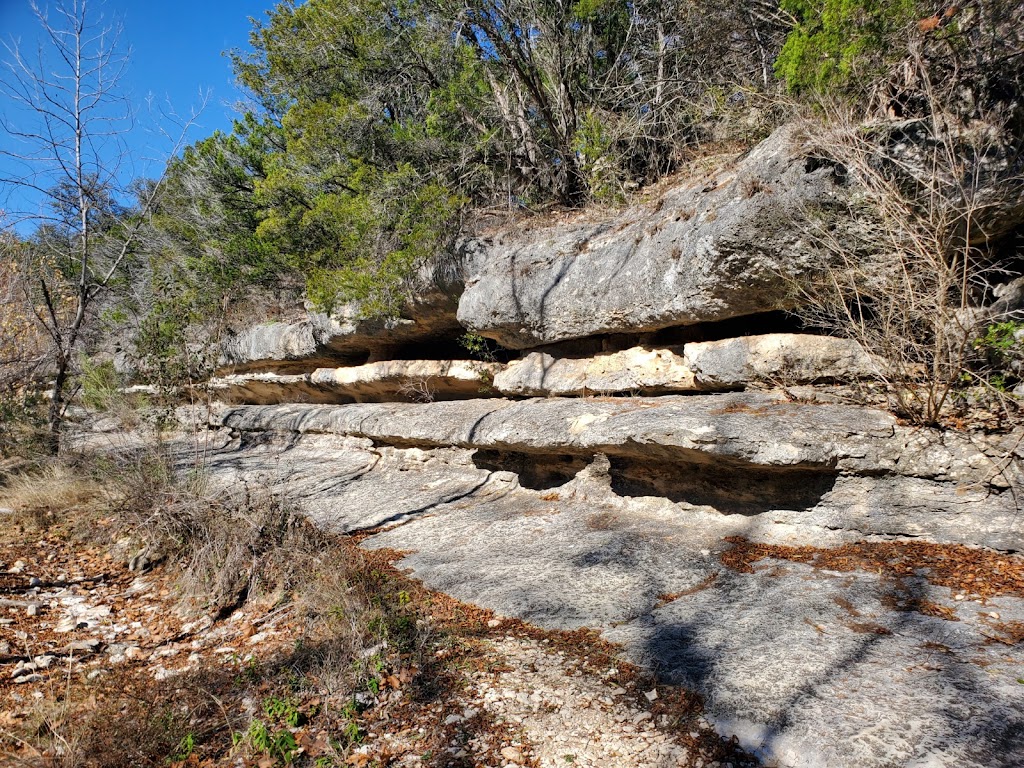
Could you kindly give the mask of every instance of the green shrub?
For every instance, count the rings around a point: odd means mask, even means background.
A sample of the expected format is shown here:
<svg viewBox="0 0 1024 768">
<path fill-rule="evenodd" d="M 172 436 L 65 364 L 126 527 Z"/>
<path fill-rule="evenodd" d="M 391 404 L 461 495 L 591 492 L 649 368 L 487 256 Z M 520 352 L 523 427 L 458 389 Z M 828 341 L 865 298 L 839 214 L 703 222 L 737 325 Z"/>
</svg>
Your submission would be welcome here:
<svg viewBox="0 0 1024 768">
<path fill-rule="evenodd" d="M 92 410 L 109 411 L 121 396 L 120 388 L 122 383 L 113 362 L 108 360 L 96 362 L 84 357 L 81 362 L 81 373 L 79 379 L 81 387 L 81 398 L 84 405 Z"/>
<path fill-rule="evenodd" d="M 1001 392 L 1012 388 L 1013 384 L 1020 380 L 1020 369 L 1024 361 L 1024 323 L 1010 320 L 989 324 L 986 328 L 984 335 L 974 341 L 974 349 L 983 356 L 984 378 L 992 388 Z"/>
<path fill-rule="evenodd" d="M 916 15 L 916 3 L 911 0 L 781 0 L 780 7 L 796 19 L 796 23 L 788 35 L 775 64 L 775 73 L 785 80 L 788 90 L 793 93 L 813 91 L 851 92 L 879 73 L 892 58 L 905 51 L 910 25 Z"/>
</svg>

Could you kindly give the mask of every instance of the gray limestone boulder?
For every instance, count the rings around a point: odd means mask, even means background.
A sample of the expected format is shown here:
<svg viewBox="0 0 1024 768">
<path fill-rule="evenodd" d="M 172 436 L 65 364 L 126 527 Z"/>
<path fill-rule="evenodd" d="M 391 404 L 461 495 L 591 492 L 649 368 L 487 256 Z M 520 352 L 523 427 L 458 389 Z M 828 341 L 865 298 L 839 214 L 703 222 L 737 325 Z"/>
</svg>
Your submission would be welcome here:
<svg viewBox="0 0 1024 768">
<path fill-rule="evenodd" d="M 315 368 L 386 359 L 393 350 L 409 344 L 449 343 L 451 338 L 462 333 L 462 328 L 456 318 L 457 301 L 463 287 L 464 276 L 472 267 L 465 252 L 442 256 L 422 269 L 410 286 L 408 299 L 397 317 L 364 317 L 358 304 L 344 304 L 329 314 L 310 310 L 305 319 L 289 323 L 277 322 L 253 326 L 232 337 L 222 345 L 218 371 L 219 375 L 264 370 L 285 374 L 308 372 Z"/>
<path fill-rule="evenodd" d="M 469 329 L 516 350 L 598 334 L 653 331 L 667 327 L 722 320 L 793 305 L 786 275 L 797 275 L 826 256 L 792 224 L 797 217 L 814 208 L 826 215 L 846 199 L 845 177 L 830 164 L 809 159 L 795 127 L 783 127 L 730 167 L 672 188 L 653 201 L 603 219 L 585 215 L 557 224 L 518 229 L 465 243 L 465 249 L 481 267 L 468 281 L 459 303 L 458 318 Z"/>
<path fill-rule="evenodd" d="M 641 346 L 628 349 L 585 357 L 560 357 L 547 352 L 535 351 L 512 363 L 503 371 L 495 376 L 494 387 L 503 394 L 514 396 L 559 396 L 634 392 L 646 394 L 693 391 L 697 389 L 693 374 L 679 349 L 648 349 Z"/>
<path fill-rule="evenodd" d="M 716 395 L 666 396 L 655 398 L 540 399 L 517 401 L 482 399 L 421 404 L 395 403 L 326 406 L 298 405 L 234 407 L 214 416 L 215 424 L 243 432 L 293 432 L 303 434 L 330 434 L 367 438 L 383 444 L 425 447 L 455 447 L 540 455 L 565 455 L 589 458 L 599 453 L 626 460 L 805 471 L 852 475 L 917 477 L 960 486 L 960 491 L 1005 489 L 1012 479 L 1007 461 L 993 459 L 965 435 L 900 425 L 893 415 L 874 409 L 840 405 L 795 403 L 770 393 L 733 393 Z"/>
<path fill-rule="evenodd" d="M 736 388 L 754 382 L 775 382 L 785 384 L 805 384 L 826 381 L 849 381 L 871 377 L 880 373 L 879 364 L 854 340 L 817 335 L 781 333 L 739 337 L 717 341 L 686 344 L 685 349 L 686 362 L 693 372 L 697 388 L 709 390 Z"/>
</svg>

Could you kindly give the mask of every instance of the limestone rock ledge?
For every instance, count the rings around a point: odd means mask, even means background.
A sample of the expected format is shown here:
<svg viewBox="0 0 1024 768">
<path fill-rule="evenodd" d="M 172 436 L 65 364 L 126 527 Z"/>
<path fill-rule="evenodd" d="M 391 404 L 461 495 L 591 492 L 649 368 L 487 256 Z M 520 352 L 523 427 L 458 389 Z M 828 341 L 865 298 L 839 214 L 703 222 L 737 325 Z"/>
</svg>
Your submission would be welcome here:
<svg viewBox="0 0 1024 768">
<path fill-rule="evenodd" d="M 961 491 L 1009 488 L 1011 467 L 988 456 L 965 435 L 900 425 L 893 415 L 874 409 L 840 405 L 795 403 L 769 393 L 729 393 L 717 395 L 666 396 L 655 398 L 537 399 L 526 400 L 482 399 L 421 404 L 395 403 L 324 406 L 302 405 L 238 406 L 217 414 L 214 424 L 241 431 L 272 431 L 364 437 L 390 445 L 484 449 L 534 454 L 564 454 L 589 457 L 599 454 L 638 460 L 803 469 L 851 475 L 915 477 L 960 485 Z"/>
<path fill-rule="evenodd" d="M 521 349 L 602 334 L 647 332 L 675 326 L 718 321 L 785 307 L 794 301 L 786 276 L 795 276 L 826 257 L 792 223 L 806 209 L 827 211 L 841 204 L 849 193 L 846 178 L 830 164 L 810 161 L 797 129 L 787 125 L 776 132 L 733 165 L 705 178 L 694 178 L 672 188 L 656 200 L 602 220 L 586 215 L 554 225 L 521 228 L 466 242 L 464 249 L 479 268 L 468 280 L 457 311 L 461 324 L 510 348 Z"/>
<path fill-rule="evenodd" d="M 842 405 L 793 403 L 767 392 L 649 398 L 547 399 L 512 401 L 497 399 L 417 404 L 296 405 L 228 407 L 213 416 L 212 423 L 238 436 L 255 433 L 299 439 L 322 436 L 371 441 L 372 445 L 414 449 L 472 451 L 475 466 L 499 472 L 514 471 L 528 487 L 553 487 L 567 481 L 597 457 L 607 464 L 605 475 L 618 495 L 660 498 L 744 516 L 769 515 L 773 522 L 884 535 L 907 535 L 1016 551 L 1024 549 L 1024 525 L 1015 488 L 1024 486 L 1021 460 L 976 436 L 903 426 L 887 412 Z"/>
<path fill-rule="evenodd" d="M 370 402 L 404 396 L 408 399 L 439 400 L 483 397 L 492 392 L 491 383 L 497 374 L 505 368 L 503 364 L 464 360 L 391 360 L 353 367 L 316 369 L 310 376 L 311 383 L 321 389 L 348 394 L 361 402 Z"/>
<path fill-rule="evenodd" d="M 504 368 L 502 364 L 463 360 L 390 360 L 358 366 L 339 368 L 319 368 L 311 373 L 283 374 L 270 372 L 246 374 L 234 374 L 210 379 L 208 389 L 222 402 L 264 405 L 284 403 L 330 404 L 395 400 L 446 400 L 483 397 L 492 392 L 490 385 L 495 375 Z"/>
<path fill-rule="evenodd" d="M 337 393 L 327 392 L 311 384 L 309 373 L 283 374 L 270 372 L 247 374 L 232 374 L 210 379 L 207 383 L 207 391 L 216 399 L 222 402 L 232 404 L 248 404 L 267 405 L 285 402 L 322 404 L 344 402 L 355 402 L 350 398 L 339 398 Z"/>
<path fill-rule="evenodd" d="M 781 333 L 740 337 L 718 341 L 691 343 L 680 347 L 661 349 L 638 347 L 581 358 L 560 357 L 544 351 L 531 352 L 495 376 L 494 387 L 505 395 L 555 396 L 624 393 L 651 394 L 738 389 L 753 383 L 776 383 L 798 384 L 867 378 L 878 372 L 875 362 L 855 341 L 818 335 Z"/>
<path fill-rule="evenodd" d="M 464 331 L 456 319 L 457 302 L 464 286 L 465 274 L 474 268 L 467 253 L 442 254 L 422 268 L 410 285 L 410 297 L 396 317 L 366 318 L 358 303 L 343 304 L 329 314 L 310 310 L 304 319 L 296 322 L 276 322 L 257 325 L 246 329 L 222 344 L 218 373 L 223 375 L 263 370 L 284 374 L 300 373 L 319 366 L 329 367 L 343 363 L 359 363 L 387 359 L 395 349 L 411 344 L 448 344 Z"/>
<path fill-rule="evenodd" d="M 825 220 L 838 240 L 857 235 L 862 224 L 851 217 L 846 203 L 858 193 L 856 176 L 828 157 L 829 147 L 813 147 L 798 124 L 784 125 L 744 155 L 706 175 L 682 179 L 645 202 L 615 213 L 586 212 L 555 222 L 517 222 L 515 226 L 464 242 L 463 251 L 476 266 L 459 301 L 458 318 L 464 326 L 509 348 L 524 349 L 597 335 L 650 332 L 671 327 L 713 322 L 794 306 L 799 301 L 789 285 L 809 268 L 826 263 L 832 256 L 798 223 L 809 215 Z M 995 241 L 1020 226 L 1024 213 L 1024 185 L 1002 183 L 1015 160 L 995 152 L 975 182 L 979 209 L 974 233 L 984 242 Z M 923 120 L 867 127 L 859 138 L 878 142 L 878 157 L 889 155 L 895 167 L 924 169 L 933 147 Z"/>
</svg>

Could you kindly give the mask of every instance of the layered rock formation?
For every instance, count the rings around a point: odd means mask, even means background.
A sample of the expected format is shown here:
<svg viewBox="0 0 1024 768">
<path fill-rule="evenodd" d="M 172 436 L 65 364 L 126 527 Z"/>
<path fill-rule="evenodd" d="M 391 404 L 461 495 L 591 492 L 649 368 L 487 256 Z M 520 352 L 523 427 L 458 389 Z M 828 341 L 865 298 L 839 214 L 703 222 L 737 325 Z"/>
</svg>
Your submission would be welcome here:
<svg viewBox="0 0 1024 768">
<path fill-rule="evenodd" d="M 463 325 L 510 348 L 520 349 L 598 334 L 651 331 L 669 327 L 726 319 L 792 305 L 788 279 L 827 256 L 808 242 L 792 222 L 810 207 L 826 213 L 849 193 L 831 165 L 808 162 L 794 128 L 782 128 L 734 165 L 706 178 L 689 180 L 650 203 L 601 221 L 578 220 L 504 233 L 468 243 L 466 248 L 482 266 L 468 281 L 457 315 Z"/>
<path fill-rule="evenodd" d="M 1009 553 L 1024 550 L 1024 524 L 1020 510 L 1022 435 L 993 436 L 914 428 L 881 410 L 824 400 L 815 385 L 876 377 L 882 365 L 851 341 L 803 333 L 763 312 L 792 303 L 789 281 L 822 255 L 801 238 L 791 219 L 811 208 L 827 216 L 853 193 L 841 168 L 804 152 L 797 131 L 787 127 L 718 173 L 683 181 L 652 201 L 619 214 L 509 229 L 463 243 L 457 260 L 398 320 L 371 322 L 349 315 L 255 328 L 224 348 L 223 369 L 209 387 L 230 403 L 212 421 L 223 443 L 210 459 L 211 477 L 229 488 L 245 482 L 264 482 L 329 531 L 373 533 L 363 544 L 407 552 L 400 564 L 436 590 L 549 627 L 595 627 L 666 681 L 686 685 L 705 696 L 715 724 L 772 765 L 872 768 L 895 765 L 1014 766 L 1022 763 L 1024 645 L 990 643 L 1003 622 L 1024 621 L 1024 594 L 952 593 L 919 568 L 894 575 L 860 566 L 834 572 L 813 567 L 813 560 L 766 559 L 748 570 L 728 566 L 737 539 L 810 548 L 854 542 L 967 546 Z M 457 338 L 468 329 L 520 352 L 507 363 L 459 360 Z M 1018 290 L 998 299 L 1016 303 Z"/>
<path fill-rule="evenodd" d="M 1024 525 L 1017 522 L 1016 494 L 1007 490 L 1021 479 L 992 456 L 962 437 L 900 426 L 893 417 L 880 411 L 842 406 L 796 404 L 772 395 L 735 394 L 719 396 L 608 400 L 559 399 L 522 401 L 480 400 L 461 403 L 257 407 L 230 409 L 218 417 L 218 425 L 243 433 L 263 432 L 364 438 L 383 445 L 469 449 L 513 466 L 536 465 L 553 477 L 565 480 L 599 455 L 607 457 L 619 487 L 647 495 L 678 498 L 731 511 L 768 511 L 773 503 L 772 520 L 854 530 L 865 533 L 926 535 L 932 540 L 969 542 L 1007 550 L 1024 549 Z M 743 482 L 754 482 L 757 488 L 736 487 Z"/>
<path fill-rule="evenodd" d="M 454 315 L 466 273 L 474 264 L 461 256 L 456 259 L 440 259 L 424 268 L 416 278 L 413 298 L 408 301 L 398 317 L 364 318 L 358 304 L 343 305 L 330 314 L 310 311 L 306 319 L 291 323 L 275 322 L 249 328 L 222 344 L 219 373 L 226 374 L 251 372 L 269 368 L 278 373 L 293 373 L 345 363 L 349 364 L 386 359 L 407 344 L 428 345 L 439 343 L 450 346 L 451 337 L 463 332 Z"/>
</svg>

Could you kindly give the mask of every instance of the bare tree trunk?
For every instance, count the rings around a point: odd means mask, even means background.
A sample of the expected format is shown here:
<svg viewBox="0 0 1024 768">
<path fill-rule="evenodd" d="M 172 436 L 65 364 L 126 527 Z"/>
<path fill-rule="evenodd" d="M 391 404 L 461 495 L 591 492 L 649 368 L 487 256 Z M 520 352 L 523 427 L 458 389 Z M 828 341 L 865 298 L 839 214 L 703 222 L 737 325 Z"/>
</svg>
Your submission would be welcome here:
<svg viewBox="0 0 1024 768">
<path fill-rule="evenodd" d="M 69 361 L 63 357 L 57 361 L 57 371 L 50 392 L 50 401 L 47 420 L 48 429 L 45 444 L 48 454 L 57 455 L 60 449 L 65 409 L 64 399 L 66 387 L 69 377 Z"/>
<path fill-rule="evenodd" d="M 26 297 L 39 325 L 49 339 L 50 357 L 55 375 L 50 391 L 47 444 L 52 453 L 58 452 L 75 358 L 94 301 L 104 293 L 139 239 L 145 218 L 152 212 L 163 189 L 163 175 L 140 193 L 116 185 L 128 149 L 117 137 L 131 127 L 131 110 L 125 97 L 118 93 L 118 83 L 127 61 L 117 52 L 119 29 L 94 22 L 86 0 L 73 0 L 56 5 L 54 23 L 35 3 L 31 3 L 47 44 L 31 57 L 25 58 L 17 46 L 8 50 L 12 58 L 0 80 L 0 93 L 26 113 L 37 117 L 38 128 L 15 128 L 0 117 L 0 126 L 31 146 L 31 151 L 2 153 L 9 158 L 34 167 L 25 174 L 0 177 L 1 184 L 46 194 L 56 214 L 22 213 L 20 221 L 39 221 L 39 233 L 52 233 L 54 238 L 36 247 L 52 251 L 34 254 L 26 262 Z M 137 198 L 136 208 L 125 216 L 115 203 L 131 195 Z M 194 118 L 183 121 L 172 155 L 180 149 Z M 116 202 L 104 211 L 105 223 L 96 214 L 104 199 Z M 54 250 L 65 274 L 49 265 Z M 43 309 L 29 295 L 38 285 Z M 52 186 L 41 186 L 40 177 Z"/>
</svg>

